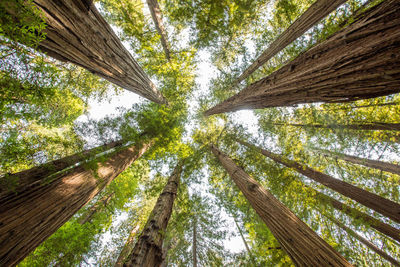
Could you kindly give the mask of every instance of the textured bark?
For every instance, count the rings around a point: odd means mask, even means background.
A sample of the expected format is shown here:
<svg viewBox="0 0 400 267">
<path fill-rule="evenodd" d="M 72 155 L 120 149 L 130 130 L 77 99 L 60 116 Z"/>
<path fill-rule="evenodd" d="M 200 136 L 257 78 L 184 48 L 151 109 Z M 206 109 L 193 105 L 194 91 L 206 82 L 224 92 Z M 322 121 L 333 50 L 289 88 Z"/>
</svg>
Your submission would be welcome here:
<svg viewBox="0 0 400 267">
<path fill-rule="evenodd" d="M 342 223 L 338 221 L 331 217 L 329 217 L 330 220 L 349 234 L 379 255 L 391 263 L 395 266 L 400 266 L 400 263 L 395 259 L 380 249 L 374 244 L 363 237 L 359 235 L 354 231 L 346 226 Z"/>
<path fill-rule="evenodd" d="M 48 184 L 33 188 L 16 195 L 10 195 L 4 198 L 0 199 L 0 266 L 7 266 L 14 265 L 18 263 L 73 216 L 77 211 L 89 201 L 134 161 L 139 157 L 151 146 L 147 144 L 139 148 L 132 146 L 113 154 L 103 163 L 97 163 L 97 169 L 93 170 L 80 166 L 76 167 L 66 174 L 61 175 Z"/>
<path fill-rule="evenodd" d="M 400 0 L 387 0 L 367 11 L 355 22 L 299 56 L 294 60 L 277 71 L 249 86 L 236 95 L 206 111 L 204 115 L 209 115 L 243 109 L 251 109 L 286 106 L 302 103 L 327 102 L 346 102 L 392 94 L 400 91 L 400 15 Z"/>
<path fill-rule="evenodd" d="M 327 150 L 316 149 L 316 150 L 321 152 L 328 156 L 341 159 L 345 161 L 360 165 L 366 166 L 366 167 L 378 169 L 383 171 L 388 172 L 395 174 L 400 175 L 400 165 L 390 163 L 377 160 L 374 160 L 362 158 L 345 154 L 336 152 L 334 153 Z"/>
<path fill-rule="evenodd" d="M 237 79 L 234 83 L 232 87 L 236 85 L 247 78 L 255 71 L 263 65 L 270 59 L 292 42 L 302 35 L 313 26 L 346 1 L 347 0 L 318 0 L 313 4 L 291 25 L 257 58 L 254 63 L 247 68 Z"/>
<path fill-rule="evenodd" d="M 282 126 L 292 126 L 296 127 L 313 128 L 319 128 L 340 129 L 362 130 L 383 130 L 400 131 L 400 123 L 390 123 L 370 122 L 365 122 L 367 123 L 357 124 L 329 124 L 325 125 L 319 124 L 295 124 L 273 123 L 273 125 Z"/>
<path fill-rule="evenodd" d="M 170 60 L 170 52 L 168 40 L 166 31 L 163 22 L 162 18 L 162 14 L 157 0 L 147 0 L 147 3 L 153 20 L 158 33 L 161 37 L 161 43 L 167 59 Z"/>
<path fill-rule="evenodd" d="M 10 191 L 15 192 L 21 192 L 25 190 L 30 187 L 39 186 L 45 182 L 45 178 L 75 164 L 80 162 L 97 154 L 111 149 L 122 145 L 122 141 L 116 141 L 97 147 L 80 152 L 60 159 L 49 162 L 33 168 L 16 173 L 8 175 L 5 177 L 0 178 L 0 179 L 4 179 L 17 180 L 18 182 L 17 187 L 11 190 L 5 185 L 0 184 L 0 199 L 6 194 L 10 194 Z"/>
<path fill-rule="evenodd" d="M 287 167 L 295 169 L 296 171 L 313 180 L 324 185 L 329 188 L 367 207 L 372 209 L 396 222 L 400 223 L 400 205 L 392 201 L 370 192 L 326 174 L 320 172 L 291 160 L 285 158 L 261 148 L 255 146 L 241 140 L 237 141 L 246 146 L 256 148 L 265 156 Z"/>
<path fill-rule="evenodd" d="M 114 195 L 116 193 L 111 193 L 111 194 L 103 196 L 103 198 L 101 199 L 92 206 L 87 213 L 86 213 L 79 219 L 79 223 L 83 225 L 84 224 L 91 221 L 95 213 L 99 211 L 103 205 L 103 207 L 107 207 L 111 199 Z"/>
<path fill-rule="evenodd" d="M 163 261 L 163 255 L 162 250 L 163 240 L 170 216 L 171 216 L 173 206 L 179 185 L 183 164 L 181 161 L 177 165 L 169 179 L 163 191 L 160 195 L 150 216 L 131 253 L 125 262 L 123 266 L 154 267 L 160 266 Z"/>
<path fill-rule="evenodd" d="M 221 164 L 227 171 L 237 186 L 278 241 L 297 266 L 352 266 L 339 254 L 285 206 L 269 192 L 267 191 L 239 167 L 226 155 L 221 152 L 213 145 L 211 145 L 211 150 Z"/>
<path fill-rule="evenodd" d="M 126 259 L 129 255 L 134 247 L 134 242 L 138 233 L 139 228 L 139 224 L 137 224 L 133 229 L 130 234 L 122 250 L 119 255 L 115 265 L 113 266 L 118 267 L 122 267 Z"/>
<path fill-rule="evenodd" d="M 371 227 L 385 235 L 394 239 L 395 240 L 400 242 L 400 230 L 373 217 L 369 215 L 347 205 L 331 197 L 321 193 L 317 191 L 316 196 L 319 200 L 329 204 L 334 208 L 340 211 L 357 220 L 361 220 L 368 224 Z"/>
<path fill-rule="evenodd" d="M 192 251 L 193 263 L 193 267 L 197 267 L 197 222 L 196 218 L 194 218 L 193 227 L 193 238 Z"/>
<path fill-rule="evenodd" d="M 40 43 L 38 49 L 52 57 L 62 61 L 70 62 L 80 66 L 101 77 L 125 89 L 129 90 L 157 103 L 165 103 L 164 98 L 121 42 L 112 29 L 109 24 L 105 21 L 91 1 L 83 0 L 60 0 L 56 1 L 40 0 L 33 0 L 34 4 L 42 11 L 47 26 L 44 31 L 46 35 L 46 39 Z M 15 13 L 10 4 L 8 12 L 11 14 Z"/>
</svg>

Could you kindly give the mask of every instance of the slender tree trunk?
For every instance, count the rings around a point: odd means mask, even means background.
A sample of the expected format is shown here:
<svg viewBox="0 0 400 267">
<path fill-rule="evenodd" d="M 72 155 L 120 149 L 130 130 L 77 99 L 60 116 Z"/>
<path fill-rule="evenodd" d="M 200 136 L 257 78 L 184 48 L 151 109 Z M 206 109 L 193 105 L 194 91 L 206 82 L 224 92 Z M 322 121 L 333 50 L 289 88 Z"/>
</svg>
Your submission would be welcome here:
<svg viewBox="0 0 400 267">
<path fill-rule="evenodd" d="M 361 108 L 375 107 L 388 106 L 395 106 L 400 104 L 399 102 L 390 102 L 386 103 L 370 104 L 367 105 L 353 106 L 348 107 L 346 106 L 340 108 L 332 109 L 331 110 L 331 111 L 342 110 L 349 110 Z"/>
<path fill-rule="evenodd" d="M 60 0 L 56 1 L 40 0 L 34 0 L 33 3 L 41 10 L 47 26 L 44 31 L 46 35 L 46 39 L 40 43 L 38 49 L 52 57 L 62 61 L 70 62 L 80 66 L 101 77 L 125 89 L 129 90 L 157 103 L 165 103 L 164 98 L 131 55 L 123 45 L 110 26 L 103 18 L 90 0 Z M 17 12 L 13 9 L 14 4 L 9 4 L 8 12 L 12 15 Z"/>
<path fill-rule="evenodd" d="M 232 87 L 236 85 L 247 78 L 255 71 L 263 65 L 270 59 L 292 42 L 302 35 L 313 26 L 346 1 L 347 0 L 318 0 L 313 4 L 291 25 L 257 58 L 237 79 L 232 86 Z"/>
<path fill-rule="evenodd" d="M 166 246 L 164 241 L 163 246 L 162 252 L 163 254 L 163 260 L 161 264 L 161 267 L 167 267 L 168 265 L 168 252 L 171 247 L 171 243 L 169 242 Z"/>
<path fill-rule="evenodd" d="M 400 263 L 395 259 L 382 250 L 380 249 L 374 244 L 361 236 L 351 229 L 346 226 L 342 223 L 331 217 L 328 217 L 331 221 L 344 230 L 350 235 L 352 236 L 359 241 L 379 255 L 391 263 L 395 266 L 400 266 Z"/>
<path fill-rule="evenodd" d="M 378 169 L 383 171 L 388 172 L 395 174 L 400 175 L 400 165 L 384 162 L 377 160 L 372 160 L 358 157 L 345 154 L 337 152 L 334 153 L 327 150 L 320 149 L 316 149 L 316 150 L 321 152 L 328 156 L 341 159 L 348 162 L 360 165 L 366 166 L 366 167 Z"/>
<path fill-rule="evenodd" d="M 73 216 L 78 210 L 88 202 L 134 161 L 138 158 L 151 146 L 147 144 L 140 147 L 131 146 L 109 156 L 108 160 L 96 164 L 97 169 L 93 170 L 82 165 L 76 167 L 66 174 L 61 175 L 48 184 L 35 187 L 16 195 L 10 195 L 4 198 L 0 199 L 0 266 L 7 266 L 14 265 L 18 263 Z"/>
<path fill-rule="evenodd" d="M 163 240 L 170 216 L 171 216 L 173 205 L 176 197 L 183 165 L 180 161 L 177 165 L 169 179 L 163 191 L 160 195 L 148 220 L 145 227 L 140 235 L 136 244 L 123 266 L 154 267 L 160 266 L 163 260 L 162 249 Z"/>
<path fill-rule="evenodd" d="M 348 215 L 348 216 L 357 220 L 361 220 L 366 223 L 371 227 L 385 235 L 392 238 L 400 243 L 400 230 L 369 215 L 347 205 L 331 197 L 316 191 L 316 197 L 321 201 L 330 204 L 334 208 Z"/>
<path fill-rule="evenodd" d="M 260 217 L 265 223 L 275 237 L 297 266 L 352 266 L 339 254 L 285 206 L 269 192 L 267 191 L 239 167 L 226 155 L 221 152 L 213 145 L 211 145 L 211 150 L 223 167 L 224 167 L 240 190 Z"/>
<path fill-rule="evenodd" d="M 193 238 L 192 251 L 193 263 L 193 267 L 197 267 L 197 220 L 198 219 L 194 218 L 193 225 Z"/>
<path fill-rule="evenodd" d="M 153 20 L 158 33 L 161 37 L 161 43 L 167 59 L 170 60 L 170 52 L 168 40 L 166 31 L 163 23 L 161 10 L 160 8 L 157 0 L 147 0 L 147 3 Z"/>
<path fill-rule="evenodd" d="M 256 148 L 265 156 L 287 167 L 295 169 L 296 171 L 313 180 L 324 185 L 329 188 L 345 196 L 350 198 L 367 207 L 372 209 L 396 222 L 400 223 L 400 205 L 392 201 L 370 192 L 353 185 L 320 172 L 291 160 L 285 158 L 261 148 L 255 146 L 241 140 L 237 141 L 246 146 Z"/>
<path fill-rule="evenodd" d="M 329 124 L 325 125 L 319 124 L 296 124 L 272 123 L 273 125 L 280 126 L 292 126 L 296 127 L 313 128 L 319 128 L 340 129 L 362 130 L 383 130 L 400 131 L 400 123 L 390 123 L 370 122 L 365 122 L 367 123 L 359 124 Z"/>
<path fill-rule="evenodd" d="M 100 210 L 102 205 L 104 206 L 102 207 L 107 207 L 111 199 L 114 195 L 115 194 L 113 191 L 113 193 L 103 196 L 102 199 L 101 199 L 92 206 L 87 213 L 86 213 L 79 219 L 79 223 L 83 225 L 84 224 L 91 221 L 95 213 L 99 211 Z"/>
<path fill-rule="evenodd" d="M 134 242 L 138 233 L 140 227 L 139 222 L 132 230 L 122 250 L 119 255 L 115 265 L 113 266 L 118 267 L 122 267 L 125 261 L 132 251 L 132 250 L 134 247 Z"/>
<path fill-rule="evenodd" d="M 244 244 L 251 261 L 254 266 L 257 266 L 252 253 L 244 236 L 242 230 L 239 225 L 235 217 L 233 217 L 235 224 L 238 230 L 242 240 Z"/>
<path fill-rule="evenodd" d="M 315 46 L 278 70 L 270 75 L 254 83 L 234 96 L 206 111 L 204 115 L 209 115 L 243 109 L 255 109 L 271 107 L 290 106 L 295 104 L 321 102 L 346 102 L 392 94 L 400 91 L 400 15 L 400 2 L 396 0 L 387 0 L 365 12 L 357 21 L 333 35 L 325 41 Z"/>
<path fill-rule="evenodd" d="M 16 173 L 7 175 L 1 178 L 0 179 L 14 180 L 18 181 L 17 187 L 10 190 L 5 184 L 0 184 L 0 199 L 5 195 L 11 193 L 9 192 L 16 193 L 21 192 L 27 189 L 28 187 L 39 186 L 45 182 L 45 178 L 77 163 L 96 155 L 97 154 L 111 149 L 122 145 L 122 141 L 116 141 L 100 146 L 77 153 L 60 159 L 49 162 L 33 168 Z"/>
</svg>

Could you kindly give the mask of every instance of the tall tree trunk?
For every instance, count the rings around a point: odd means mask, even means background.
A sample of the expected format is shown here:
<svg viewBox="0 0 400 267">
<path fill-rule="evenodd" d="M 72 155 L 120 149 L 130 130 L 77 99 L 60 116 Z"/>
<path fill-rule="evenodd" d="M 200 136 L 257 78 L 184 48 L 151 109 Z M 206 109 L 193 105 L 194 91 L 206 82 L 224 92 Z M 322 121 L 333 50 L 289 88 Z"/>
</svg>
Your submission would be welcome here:
<svg viewBox="0 0 400 267">
<path fill-rule="evenodd" d="M 72 155 L 37 166 L 30 169 L 19 172 L 12 174 L 7 175 L 1 178 L 0 179 L 14 180 L 18 181 L 17 187 L 12 189 L 8 188 L 5 184 L 0 184 L 0 198 L 2 198 L 5 194 L 9 194 L 11 190 L 13 193 L 17 192 L 21 192 L 27 189 L 27 187 L 40 186 L 44 181 L 47 177 L 84 160 L 96 155 L 97 154 L 111 149 L 122 145 L 122 141 L 116 141 L 100 146 L 77 153 Z"/>
<path fill-rule="evenodd" d="M 329 188 L 345 196 L 350 198 L 367 207 L 372 209 L 396 222 L 400 223 L 400 205 L 392 201 L 370 192 L 326 174 L 320 172 L 291 160 L 282 157 L 278 155 L 238 139 L 238 142 L 246 146 L 256 148 L 265 156 L 287 167 L 295 169 L 296 171 L 313 180 L 324 185 Z"/>
<path fill-rule="evenodd" d="M 292 24 L 258 57 L 237 79 L 232 86 L 232 87 L 236 85 L 247 78 L 255 71 L 263 65 L 270 59 L 292 42 L 302 35 L 313 26 L 346 1 L 347 0 L 318 0 L 313 4 Z"/>
<path fill-rule="evenodd" d="M 107 207 L 111 199 L 114 195 L 115 194 L 114 192 L 110 194 L 104 196 L 89 209 L 89 211 L 84 214 L 83 215 L 79 220 L 79 223 L 83 225 L 84 224 L 91 221 L 94 215 L 94 214 L 100 210 L 102 205 L 104 206 L 102 207 Z"/>
<path fill-rule="evenodd" d="M 221 152 L 213 145 L 211 145 L 211 150 L 223 167 L 224 167 L 240 190 L 275 237 L 297 266 L 352 266 L 339 254 L 285 206 L 269 192 L 262 187 L 251 177 L 239 167 L 226 155 Z"/>
<path fill-rule="evenodd" d="M 378 169 L 383 171 L 388 172 L 395 174 L 400 175 L 400 165 L 390 163 L 377 160 L 366 159 L 337 152 L 331 152 L 327 150 L 319 149 L 314 149 L 328 156 L 341 159 L 348 162 L 360 165 L 366 166 L 366 167 Z"/>
<path fill-rule="evenodd" d="M 319 124 L 294 124 L 288 123 L 290 124 L 280 123 L 272 123 L 273 125 L 280 126 L 292 126 L 296 127 L 313 128 L 319 128 L 340 129 L 362 130 L 383 130 L 400 131 L 400 123 L 391 123 L 369 122 L 365 122 L 367 123 L 359 124 L 329 124 L 325 125 Z"/>
<path fill-rule="evenodd" d="M 193 263 L 193 267 L 197 267 L 197 220 L 198 219 L 194 218 L 193 225 L 193 238 L 192 251 Z"/>
<path fill-rule="evenodd" d="M 62 61 L 66 61 L 78 65 L 107 80 L 157 103 L 165 103 L 164 98 L 158 90 L 121 42 L 110 26 L 103 18 L 90 0 L 60 0 L 56 1 L 40 0 L 34 0 L 33 3 L 41 10 L 47 26 L 44 31 L 46 35 L 46 39 L 39 44 L 38 49 L 52 57 Z M 8 12 L 12 15 L 17 12 L 13 9 L 14 4 L 9 4 Z"/>
<path fill-rule="evenodd" d="M 147 0 L 147 3 L 153 20 L 158 33 L 161 37 L 161 43 L 167 59 L 170 60 L 170 53 L 168 40 L 166 31 L 163 23 L 161 10 L 160 8 L 157 0 Z"/>
<path fill-rule="evenodd" d="M 400 263 L 395 259 L 382 250 L 380 249 L 374 244 L 358 234 L 354 231 L 346 226 L 344 224 L 329 216 L 328 218 L 339 227 L 346 231 L 348 234 L 352 236 L 359 241 L 379 255 L 394 265 L 400 267 Z"/>
<path fill-rule="evenodd" d="M 148 219 L 145 227 L 140 235 L 136 244 L 123 266 L 154 267 L 161 266 L 163 259 L 162 250 L 163 240 L 169 219 L 171 215 L 174 202 L 177 192 L 179 186 L 180 178 L 183 166 L 183 162 L 179 162 L 175 168 L 166 185 L 163 191 L 160 195 L 151 214 Z"/>
<path fill-rule="evenodd" d="M 366 222 L 371 227 L 385 235 L 392 238 L 400 243 L 400 230 L 369 215 L 347 205 L 331 197 L 316 191 L 316 196 L 319 200 L 329 204 L 335 209 L 341 211 L 349 216 L 349 217 Z"/>
<path fill-rule="evenodd" d="M 93 170 L 83 165 L 76 167 L 66 174 L 61 175 L 50 183 L 29 189 L 17 195 L 9 195 L 0 199 L 0 266 L 7 266 L 14 265 L 18 263 L 73 216 L 78 210 L 88 202 L 134 161 L 142 155 L 150 146 L 150 144 L 146 144 L 141 147 L 132 146 L 110 155 L 107 160 L 96 164 L 97 169 Z"/>
<path fill-rule="evenodd" d="M 386 103 L 382 103 L 372 104 L 356 106 L 344 106 L 339 108 L 331 109 L 331 111 L 342 110 L 349 110 L 361 108 L 375 107 L 388 106 L 395 106 L 400 104 L 399 102 L 390 102 Z"/>
<path fill-rule="evenodd" d="M 125 261 L 132 251 L 132 250 L 134 247 L 134 242 L 138 233 L 140 226 L 139 222 L 132 230 L 130 233 L 129 237 L 120 253 L 116 262 L 114 266 L 117 267 L 122 267 Z"/>
<path fill-rule="evenodd" d="M 249 256 L 251 261 L 254 266 L 258 266 L 257 265 L 254 258 L 252 253 L 244 236 L 242 230 L 239 225 L 235 217 L 233 216 L 234 221 L 237 228 L 241 237 L 243 243 Z"/>
<path fill-rule="evenodd" d="M 400 2 L 396 0 L 387 0 L 365 12 L 358 20 L 321 43 L 312 48 L 270 75 L 254 83 L 234 96 L 206 111 L 205 115 L 209 115 L 243 109 L 254 109 L 271 107 L 288 106 L 303 103 L 326 102 L 346 102 L 392 94 L 400 91 L 400 15 Z"/>
</svg>

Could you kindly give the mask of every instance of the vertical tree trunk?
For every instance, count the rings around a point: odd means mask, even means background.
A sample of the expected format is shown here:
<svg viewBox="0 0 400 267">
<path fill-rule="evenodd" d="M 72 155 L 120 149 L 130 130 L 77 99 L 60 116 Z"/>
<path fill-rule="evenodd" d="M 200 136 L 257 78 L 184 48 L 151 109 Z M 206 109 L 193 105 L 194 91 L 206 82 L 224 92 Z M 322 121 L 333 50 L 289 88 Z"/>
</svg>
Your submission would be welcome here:
<svg viewBox="0 0 400 267">
<path fill-rule="evenodd" d="M 244 141 L 238 140 L 242 144 L 249 147 L 254 147 L 260 151 L 265 156 L 287 167 L 295 169 L 296 171 L 313 180 L 324 185 L 329 188 L 345 196 L 350 198 L 367 207 L 372 209 L 396 222 L 400 223 L 400 205 L 392 201 L 358 187 L 320 172 L 291 160 L 286 159 L 278 155 L 261 148 L 252 145 Z"/>
<path fill-rule="evenodd" d="M 0 179 L 14 180 L 18 181 L 17 187 L 10 190 L 7 186 L 0 183 L 0 199 L 6 194 L 10 193 L 10 191 L 15 192 L 21 192 L 27 189 L 27 187 L 38 186 L 43 183 L 45 178 L 77 163 L 96 155 L 97 154 L 111 149 L 122 145 L 122 141 L 116 141 L 100 146 L 77 153 L 72 155 L 37 166 L 30 169 L 19 172 L 5 176 Z"/>
<path fill-rule="evenodd" d="M 356 233 L 356 232 L 346 226 L 342 223 L 338 221 L 331 217 L 328 217 L 331 221 L 344 230 L 349 234 L 379 255 L 391 263 L 395 266 L 400 266 L 400 263 L 395 259 L 380 249 L 374 244 Z"/>
<path fill-rule="evenodd" d="M 365 12 L 358 20 L 321 43 L 312 48 L 275 72 L 249 86 L 236 95 L 206 111 L 204 115 L 209 115 L 243 109 L 255 109 L 271 107 L 288 106 L 303 103 L 326 102 L 345 102 L 382 96 L 400 92 L 400 15 L 400 2 L 396 0 L 387 0 Z"/>
<path fill-rule="evenodd" d="M 385 235 L 392 238 L 400 243 L 400 230 L 369 215 L 347 205 L 331 197 L 316 191 L 316 196 L 319 200 L 329 204 L 337 210 L 341 211 L 351 217 L 357 220 L 361 220 L 367 223 L 371 227 Z"/>
<path fill-rule="evenodd" d="M 366 167 L 378 169 L 383 171 L 388 172 L 395 174 L 400 175 L 400 165 L 384 162 L 377 160 L 372 160 L 358 157 L 345 154 L 336 152 L 334 153 L 327 150 L 317 149 L 316 150 L 321 152 L 331 157 L 342 159 L 342 160 L 356 164 L 366 166 Z"/>
<path fill-rule="evenodd" d="M 153 20 L 158 33 L 161 37 L 161 43 L 167 59 L 170 60 L 170 53 L 168 40 L 166 31 L 163 23 L 161 10 L 160 8 L 157 0 L 147 0 L 147 3 Z"/>
<path fill-rule="evenodd" d="M 78 65 L 107 80 L 157 103 L 165 103 L 164 98 L 131 55 L 123 45 L 110 26 L 102 17 L 94 5 L 91 0 L 60 0 L 56 1 L 40 0 L 34 0 L 33 2 L 42 12 L 47 26 L 44 31 L 46 35 L 46 39 L 40 43 L 38 49 L 59 60 L 69 62 Z M 12 15 L 16 12 L 11 3 L 7 11 Z"/>
<path fill-rule="evenodd" d="M 239 167 L 226 155 L 221 152 L 213 145 L 211 145 L 211 150 L 223 167 L 224 167 L 240 190 L 260 217 L 265 223 L 275 237 L 297 266 L 352 266 L 339 254 L 285 206 L 270 193 L 261 186 L 251 177 Z"/>
<path fill-rule="evenodd" d="M 195 217 L 193 220 L 193 238 L 192 251 L 193 263 L 193 267 L 197 267 L 197 221 Z"/>
<path fill-rule="evenodd" d="M 122 267 L 125 261 L 129 255 L 131 253 L 134 246 L 134 242 L 138 233 L 139 227 L 140 226 L 139 223 L 131 230 L 129 237 L 119 255 L 115 265 L 113 266 L 118 267 Z"/>
<path fill-rule="evenodd" d="M 252 263 L 254 266 L 258 266 L 257 265 L 255 261 L 252 253 L 244 236 L 242 230 L 239 225 L 235 217 L 233 217 L 235 224 L 238 230 L 244 245 L 245 245 L 245 247 Z"/>
<path fill-rule="evenodd" d="M 115 193 L 114 192 L 112 193 L 104 196 L 90 208 L 88 212 L 84 214 L 83 215 L 79 220 L 79 223 L 83 225 L 84 224 L 91 221 L 95 213 L 99 211 L 100 210 L 102 205 L 104 206 L 102 207 L 107 207 L 108 204 Z"/>
<path fill-rule="evenodd" d="M 183 166 L 183 162 L 179 162 L 170 177 L 163 191 L 160 195 L 148 220 L 145 227 L 140 235 L 136 244 L 123 266 L 154 267 L 160 266 L 163 260 L 162 249 L 163 240 L 170 216 L 171 216 L 173 206 L 176 196 L 180 180 L 180 178 Z"/>
<path fill-rule="evenodd" d="M 263 65 L 270 59 L 292 42 L 302 35 L 313 26 L 346 1 L 347 0 L 318 0 L 313 4 L 292 24 L 258 57 L 237 79 L 232 86 L 232 87 L 236 85 L 247 78 L 255 71 Z"/>
<path fill-rule="evenodd" d="M 82 165 L 77 167 L 55 179 L 51 183 L 35 187 L 16 195 L 10 195 L 4 198 L 0 199 L 0 266 L 7 266 L 14 265 L 18 263 L 68 220 L 83 206 L 89 201 L 134 161 L 138 158 L 149 148 L 150 144 L 145 144 L 141 148 L 132 146 L 122 150 L 109 156 L 108 160 L 96 164 L 97 169 L 93 170 Z"/>
</svg>

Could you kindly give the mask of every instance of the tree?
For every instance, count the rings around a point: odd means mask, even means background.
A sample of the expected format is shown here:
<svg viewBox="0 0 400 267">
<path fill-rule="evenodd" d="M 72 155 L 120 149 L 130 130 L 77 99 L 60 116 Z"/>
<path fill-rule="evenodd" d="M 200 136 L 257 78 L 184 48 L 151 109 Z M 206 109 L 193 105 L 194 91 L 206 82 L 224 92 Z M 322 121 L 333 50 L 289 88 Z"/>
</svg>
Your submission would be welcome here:
<svg viewBox="0 0 400 267">
<path fill-rule="evenodd" d="M 74 63 L 107 80 L 157 103 L 166 103 L 166 101 L 138 64 L 124 47 L 111 28 L 101 16 L 92 2 L 87 0 L 83 1 L 73 1 L 69 0 L 53 2 L 38 0 L 33 2 L 41 11 L 47 25 L 44 31 L 46 38 L 38 44 L 38 49 L 59 60 Z M 10 15 L 18 13 L 12 1 L 8 1 L 5 8 Z"/>
<path fill-rule="evenodd" d="M 139 237 L 135 246 L 125 261 L 124 266 L 160 266 L 163 260 L 162 247 L 164 233 L 167 227 L 169 219 L 171 215 L 173 207 L 180 181 L 180 178 L 183 166 L 183 161 L 178 163 L 171 175 L 163 191 L 160 195 L 151 214 L 148 219 L 145 227 Z"/>
<path fill-rule="evenodd" d="M 400 205 L 392 201 L 358 187 L 335 178 L 293 161 L 282 157 L 276 154 L 250 144 L 241 140 L 236 140 L 240 143 L 250 148 L 254 147 L 262 154 L 278 163 L 294 169 L 298 172 L 315 181 L 322 184 L 331 189 L 354 200 L 363 205 L 370 208 L 395 221 L 400 223 Z"/>
<path fill-rule="evenodd" d="M 231 159 L 220 151 L 213 145 L 210 146 L 212 152 L 226 170 L 252 206 L 274 235 L 291 258 L 295 264 L 307 266 L 327 265 L 342 266 L 352 266 L 348 262 L 314 232 L 271 194 L 263 188 L 241 168 L 236 165 Z"/>
<path fill-rule="evenodd" d="M 55 178 L 48 184 L 33 188 L 16 195 L 10 195 L 0 200 L 0 212 L 1 216 L 0 233 L 0 242 L 1 246 L 0 253 L 0 263 L 7 266 L 18 263 L 42 242 L 53 233 L 78 211 L 83 206 L 123 171 L 127 167 L 144 153 L 150 146 L 150 144 L 144 144 L 141 146 L 132 146 L 123 149 L 111 155 L 104 162 L 94 162 L 94 170 L 87 166 L 77 166 L 67 173 Z"/>
<path fill-rule="evenodd" d="M 228 99 L 205 112 L 205 115 L 209 115 L 242 109 L 252 108 L 250 109 L 286 106 L 302 103 L 325 102 L 345 102 L 393 94 L 399 92 L 398 77 L 399 73 L 397 72 L 399 61 L 395 55 L 400 48 L 397 44 L 400 38 L 399 29 L 400 19 L 395 15 L 400 7 L 396 0 L 390 0 L 382 3 L 372 8 L 364 14 L 358 20 L 321 43 L 315 46 L 272 74 L 252 84 L 238 94 Z M 378 15 L 379 19 L 375 19 Z"/>
</svg>

